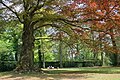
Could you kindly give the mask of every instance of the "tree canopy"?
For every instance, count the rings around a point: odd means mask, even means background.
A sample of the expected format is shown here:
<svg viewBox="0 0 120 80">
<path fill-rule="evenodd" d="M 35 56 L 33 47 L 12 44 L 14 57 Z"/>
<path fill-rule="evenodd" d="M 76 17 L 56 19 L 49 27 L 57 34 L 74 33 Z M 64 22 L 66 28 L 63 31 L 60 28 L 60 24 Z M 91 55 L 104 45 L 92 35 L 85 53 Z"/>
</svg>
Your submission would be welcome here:
<svg viewBox="0 0 120 80">
<path fill-rule="evenodd" d="M 45 34 L 53 38 L 50 39 L 62 41 L 63 43 L 59 43 L 59 47 L 61 47 L 64 42 L 70 48 L 73 46 L 78 48 L 71 50 L 71 53 L 75 51 L 78 51 L 74 54 L 79 53 L 78 43 L 79 44 L 84 44 L 87 48 L 91 48 L 90 51 L 91 49 L 96 57 L 96 54 L 100 52 L 107 53 L 114 53 L 115 65 L 118 64 L 118 60 L 119 58 L 118 56 L 120 52 L 119 46 L 120 46 L 119 38 L 120 34 L 120 1 L 118 0 L 8 0 L 0 0 L 0 24 L 1 22 L 7 23 L 14 22 L 13 28 L 17 25 L 22 25 L 16 27 L 20 27 L 17 32 L 13 29 L 12 37 L 14 37 L 14 41 L 16 42 L 15 48 L 16 46 L 20 45 L 16 43 L 21 42 L 19 43 L 21 43 L 21 50 L 17 68 L 16 67 L 16 71 L 24 72 L 29 71 L 35 71 L 34 64 L 34 52 L 36 36 L 42 36 L 39 33 Z M 21 41 L 22 42 L 18 41 L 22 33 Z M 60 48 L 59 49 L 61 54 L 62 52 L 62 48 Z M 47 31 L 40 31 L 44 28 Z M 4 28 L 4 23 L 3 25 L 0 25 L 1 26 L 3 26 L 2 30 Z M 19 30 L 21 31 L 19 34 Z M 45 44 L 48 45 L 50 44 Z"/>
</svg>

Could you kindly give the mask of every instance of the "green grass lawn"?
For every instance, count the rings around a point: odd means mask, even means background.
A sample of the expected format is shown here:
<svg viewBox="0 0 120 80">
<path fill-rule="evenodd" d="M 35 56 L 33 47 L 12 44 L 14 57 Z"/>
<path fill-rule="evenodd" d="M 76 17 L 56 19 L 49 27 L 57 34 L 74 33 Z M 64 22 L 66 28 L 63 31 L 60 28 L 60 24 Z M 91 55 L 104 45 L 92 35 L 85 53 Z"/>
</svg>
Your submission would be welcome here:
<svg viewBox="0 0 120 80">
<path fill-rule="evenodd" d="M 120 80 L 120 67 L 81 67 L 79 68 L 69 68 L 53 69 L 43 69 L 44 73 L 43 74 L 41 73 L 33 73 L 17 74 L 13 72 L 1 72 L 0 75 L 0 80 Z"/>
<path fill-rule="evenodd" d="M 53 74 L 66 73 L 81 73 L 79 74 L 88 73 L 97 73 L 101 74 L 99 73 L 108 74 L 113 74 L 117 73 L 120 74 L 120 67 L 82 67 L 80 68 L 69 68 L 55 69 L 50 69 L 52 70 L 47 69 L 43 69 L 46 73 Z"/>
</svg>

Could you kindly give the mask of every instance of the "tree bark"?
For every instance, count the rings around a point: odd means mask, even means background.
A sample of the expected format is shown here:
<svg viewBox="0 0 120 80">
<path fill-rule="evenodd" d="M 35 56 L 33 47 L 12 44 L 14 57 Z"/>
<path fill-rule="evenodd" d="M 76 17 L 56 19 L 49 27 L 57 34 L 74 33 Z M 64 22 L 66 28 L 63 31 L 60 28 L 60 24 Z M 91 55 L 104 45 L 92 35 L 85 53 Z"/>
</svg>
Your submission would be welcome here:
<svg viewBox="0 0 120 80">
<path fill-rule="evenodd" d="M 16 69 L 17 71 L 24 72 L 32 71 L 33 70 L 34 56 L 33 47 L 34 49 L 34 37 L 33 33 L 34 31 L 33 26 L 30 25 L 26 23 L 24 25 L 22 37 L 22 43 L 23 41 L 22 46 L 22 51 L 20 55 L 20 60 L 18 65 Z"/>
</svg>

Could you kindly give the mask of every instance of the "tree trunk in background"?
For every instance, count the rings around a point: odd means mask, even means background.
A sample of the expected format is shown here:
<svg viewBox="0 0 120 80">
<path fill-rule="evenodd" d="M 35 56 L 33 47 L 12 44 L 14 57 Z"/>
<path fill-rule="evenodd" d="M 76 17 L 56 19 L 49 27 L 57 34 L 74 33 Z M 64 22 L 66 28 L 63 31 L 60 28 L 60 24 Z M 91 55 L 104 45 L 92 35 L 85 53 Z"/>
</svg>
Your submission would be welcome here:
<svg viewBox="0 0 120 80">
<path fill-rule="evenodd" d="M 95 62 L 94 65 L 95 67 L 97 65 L 97 61 L 98 53 L 94 50 L 93 49 L 94 59 Z"/>
<path fill-rule="evenodd" d="M 118 52 L 117 51 L 112 54 L 113 57 L 111 59 L 113 63 L 113 66 L 117 66 L 118 64 Z M 117 47 L 116 42 L 114 36 L 115 35 L 110 35 L 111 37 L 111 39 L 114 51 L 115 50 L 117 50 Z M 112 28 L 110 31 L 112 34 L 114 33 Z"/>
<path fill-rule="evenodd" d="M 38 51 L 39 64 L 39 68 L 42 68 L 42 54 L 41 50 L 42 40 L 42 38 L 40 42 L 39 40 Z M 41 38 L 42 36 L 42 34 L 39 30 L 40 36 Z"/>
<path fill-rule="evenodd" d="M 113 60 L 112 58 L 113 64 L 113 66 L 117 66 L 118 64 L 118 53 L 114 53 L 112 54 L 113 56 Z M 112 44 L 114 49 L 117 50 L 117 46 L 115 41 L 113 35 L 111 35 Z"/>
<path fill-rule="evenodd" d="M 60 61 L 60 68 L 64 67 L 63 66 L 62 59 L 62 42 L 61 39 L 59 45 L 59 49 Z"/>
<path fill-rule="evenodd" d="M 18 61 L 18 50 L 19 52 L 18 48 L 19 50 L 18 38 L 15 37 L 14 40 L 14 48 L 13 46 L 15 53 L 15 60 Z"/>
<path fill-rule="evenodd" d="M 95 67 L 96 65 L 97 59 L 98 53 L 97 55 L 97 51 L 94 47 L 92 51 L 93 52 L 94 64 Z M 92 41 L 92 46 L 96 47 L 95 46 L 95 37 L 96 33 L 95 35 L 94 31 L 91 31 L 91 38 L 93 42 Z"/>
<path fill-rule="evenodd" d="M 18 61 L 18 52 L 15 52 L 15 61 Z"/>
<path fill-rule="evenodd" d="M 100 65 L 103 66 L 104 64 L 104 54 L 103 50 L 102 49 L 103 45 L 102 41 L 102 37 L 99 32 L 99 37 L 100 45 L 99 43 L 100 49 L 103 51 L 99 52 L 101 53 L 101 61 Z"/>
<path fill-rule="evenodd" d="M 42 58 L 41 49 L 41 45 L 39 43 L 38 47 L 38 51 L 39 63 L 39 68 L 43 67 L 42 66 L 41 62 L 42 64 Z"/>
<path fill-rule="evenodd" d="M 103 66 L 104 61 L 104 57 L 103 54 L 105 53 L 101 52 L 101 66 Z"/>
<path fill-rule="evenodd" d="M 44 69 L 46 65 L 45 64 L 45 55 L 43 51 L 42 55 L 43 53 L 43 67 Z"/>
</svg>

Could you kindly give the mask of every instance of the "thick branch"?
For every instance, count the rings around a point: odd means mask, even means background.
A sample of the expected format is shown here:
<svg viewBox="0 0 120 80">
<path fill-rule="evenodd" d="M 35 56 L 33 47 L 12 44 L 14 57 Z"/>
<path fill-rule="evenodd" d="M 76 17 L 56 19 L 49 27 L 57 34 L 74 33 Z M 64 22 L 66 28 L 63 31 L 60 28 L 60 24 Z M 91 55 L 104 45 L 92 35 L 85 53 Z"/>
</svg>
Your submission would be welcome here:
<svg viewBox="0 0 120 80">
<path fill-rule="evenodd" d="M 97 18 L 90 18 L 82 20 L 70 20 L 63 18 L 59 18 L 56 20 L 61 20 L 65 22 L 78 23 L 83 23 L 91 21 L 101 21 L 105 18 L 95 19 Z"/>
<path fill-rule="evenodd" d="M 53 39 L 53 37 L 39 37 L 34 40 L 36 40 L 47 39 Z"/>
<path fill-rule="evenodd" d="M 10 11 L 14 13 L 20 22 L 23 23 L 23 21 L 22 21 L 17 13 L 17 12 L 14 11 L 8 6 L 1 1 L 1 5 L 2 3 L 3 5 L 4 6 L 10 10 Z"/>
<path fill-rule="evenodd" d="M 41 25 L 35 28 L 34 31 L 42 27 L 47 26 L 51 26 L 53 24 L 43 24 L 45 25 Z"/>
<path fill-rule="evenodd" d="M 23 0 L 24 5 L 23 3 L 24 9 L 26 9 L 26 7 L 25 0 Z"/>
<path fill-rule="evenodd" d="M 33 15 L 34 15 L 35 11 L 39 10 L 40 9 L 46 5 L 48 4 L 46 3 L 49 3 L 53 1 L 53 0 L 37 0 L 37 2 L 36 6 L 33 6 L 35 7 L 31 9 L 30 14 Z M 40 1 L 42 1 L 43 4 L 40 4 Z M 38 22 L 39 22 L 39 21 L 38 20 Z"/>
<path fill-rule="evenodd" d="M 29 13 L 32 14 L 30 15 L 35 14 L 33 13 L 39 9 L 40 9 L 45 5 L 45 1 L 47 0 L 44 0 L 43 4 L 39 5 L 40 1 L 41 0 L 37 0 L 37 3 L 33 10 Z"/>
<path fill-rule="evenodd" d="M 42 25 L 41 25 L 35 28 L 34 31 L 42 27 L 49 26 L 54 27 L 58 27 L 59 29 L 59 26 L 55 24 L 44 24 Z"/>
<path fill-rule="evenodd" d="M 73 21 L 65 19 L 61 19 L 63 18 L 57 20 L 61 20 L 67 24 L 71 25 L 72 26 L 78 27 L 85 30 L 86 29 L 87 30 L 91 30 L 88 28 L 83 28 L 79 25 L 73 23 L 79 23 L 79 21 L 77 20 L 73 20 Z"/>
<path fill-rule="evenodd" d="M 91 19 L 93 18 L 89 19 L 81 20 L 70 20 L 63 18 L 57 18 L 59 19 L 55 19 L 59 21 L 59 20 L 65 22 L 65 23 L 70 25 L 73 26 L 78 27 L 85 30 L 90 30 L 90 28 L 84 28 L 80 26 L 82 25 L 76 25 L 79 23 L 84 23 L 92 21 L 101 21 L 105 18 L 96 19 L 96 18 Z"/>
</svg>

